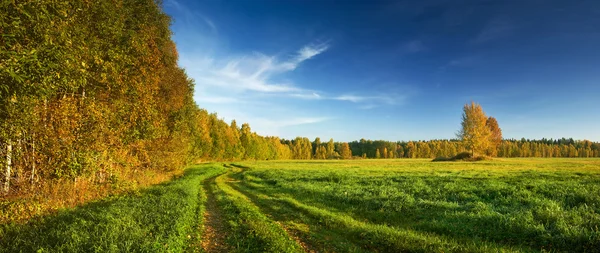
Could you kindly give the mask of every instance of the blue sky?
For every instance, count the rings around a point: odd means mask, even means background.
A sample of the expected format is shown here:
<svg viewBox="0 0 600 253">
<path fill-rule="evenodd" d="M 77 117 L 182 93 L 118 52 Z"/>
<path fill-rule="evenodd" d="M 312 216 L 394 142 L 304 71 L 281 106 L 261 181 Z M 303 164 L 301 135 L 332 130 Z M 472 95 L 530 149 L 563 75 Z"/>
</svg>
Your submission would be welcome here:
<svg viewBox="0 0 600 253">
<path fill-rule="evenodd" d="M 247 121 L 258 134 L 293 138 L 297 136 L 331 138 L 342 142 L 360 139 L 419 140 L 454 138 L 460 124 L 463 105 L 471 101 L 479 102 L 488 115 L 496 117 L 505 138 L 553 138 L 570 137 L 600 142 L 600 1 L 526 0 L 514 1 L 456 0 L 409 1 L 218 1 L 164 0 L 164 10 L 174 19 L 172 28 L 180 57 L 179 63 L 196 82 L 195 101 L 202 107 L 228 121 L 236 119 L 239 124 Z"/>
</svg>

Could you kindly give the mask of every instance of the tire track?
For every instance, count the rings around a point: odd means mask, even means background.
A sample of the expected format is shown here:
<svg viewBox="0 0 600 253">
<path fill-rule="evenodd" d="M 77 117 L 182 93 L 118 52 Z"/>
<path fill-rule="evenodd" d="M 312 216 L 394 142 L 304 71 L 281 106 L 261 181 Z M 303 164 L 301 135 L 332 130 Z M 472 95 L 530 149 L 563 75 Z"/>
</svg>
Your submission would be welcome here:
<svg viewBox="0 0 600 253">
<path fill-rule="evenodd" d="M 215 180 L 219 176 L 217 176 L 204 180 L 203 187 L 207 197 L 205 211 L 203 217 L 204 231 L 202 237 L 202 247 L 205 252 L 229 252 L 230 248 L 226 242 L 227 228 L 214 194 Z"/>
<path fill-rule="evenodd" d="M 262 210 L 264 214 L 272 220 L 284 230 L 289 238 L 293 239 L 305 252 L 310 253 L 314 253 L 321 252 L 303 238 L 302 238 L 298 232 L 288 227 L 280 221 L 276 220 L 269 212 L 264 212 L 265 210 L 270 208 L 260 203 L 257 196 L 251 194 L 240 189 L 238 185 L 239 181 L 231 179 L 228 183 L 232 188 L 239 192 L 251 201 L 251 202 Z M 241 169 L 241 173 L 250 168 L 235 164 L 231 164 L 231 166 L 236 168 Z M 272 209 L 269 211 L 273 211 Z"/>
</svg>

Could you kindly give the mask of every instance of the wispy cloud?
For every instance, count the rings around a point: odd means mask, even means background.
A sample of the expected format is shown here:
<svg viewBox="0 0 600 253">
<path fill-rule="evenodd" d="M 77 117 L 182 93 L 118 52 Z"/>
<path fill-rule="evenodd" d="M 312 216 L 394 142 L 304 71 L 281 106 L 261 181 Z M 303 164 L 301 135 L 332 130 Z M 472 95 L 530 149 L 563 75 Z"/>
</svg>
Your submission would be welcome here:
<svg viewBox="0 0 600 253">
<path fill-rule="evenodd" d="M 369 109 L 377 107 L 381 105 L 393 105 L 402 104 L 408 98 L 409 94 L 400 95 L 396 93 L 394 93 L 383 95 L 375 95 L 367 96 L 347 94 L 330 96 L 313 92 L 311 93 L 299 93 L 291 94 L 290 96 L 301 99 L 312 100 L 327 100 L 342 101 L 360 104 L 365 104 L 358 107 L 364 109 Z"/>
<path fill-rule="evenodd" d="M 335 97 L 332 99 L 343 101 L 348 101 L 356 103 L 359 102 L 363 101 L 367 98 L 366 97 L 351 95 L 340 95 L 342 96 Z"/>
<path fill-rule="evenodd" d="M 326 99 L 326 98 L 315 92 L 311 92 L 313 93 L 294 93 L 289 95 L 292 97 L 310 100 L 317 100 Z"/>
<path fill-rule="evenodd" d="M 313 112 L 292 111 L 286 108 L 271 106 L 258 105 L 254 103 L 248 104 L 219 104 L 218 116 L 228 121 L 235 119 L 238 123 L 250 123 L 252 130 L 262 135 L 276 136 L 280 136 L 285 133 L 290 133 L 294 127 L 299 126 L 326 124 L 335 118 L 326 116 Z M 285 138 L 294 138 L 288 134 Z"/>
<path fill-rule="evenodd" d="M 182 4 L 176 0 L 165 0 L 164 5 L 168 7 L 174 8 L 177 12 L 181 14 L 181 20 L 175 20 L 178 22 L 182 22 L 188 27 L 198 27 L 198 25 L 202 25 L 198 20 L 202 21 L 205 26 L 210 29 L 213 33 L 217 33 L 218 31 L 217 27 L 213 21 L 207 16 L 200 13 L 196 11 L 192 11 L 187 7 Z"/>
<path fill-rule="evenodd" d="M 303 47 L 303 48 L 298 51 L 298 55 L 296 58 L 296 62 L 299 63 L 305 60 L 307 60 L 319 54 L 320 54 L 329 48 L 329 46 L 326 42 L 321 44 L 313 45 Z"/>
<path fill-rule="evenodd" d="M 205 22 L 207 26 L 208 26 L 216 33 L 218 30 L 216 26 L 213 21 L 209 18 L 205 16 L 200 14 L 195 14 L 197 15 Z"/>
<path fill-rule="evenodd" d="M 196 72 L 196 82 L 203 85 L 223 87 L 235 92 L 251 91 L 269 93 L 289 93 L 293 92 L 307 96 L 299 92 L 308 92 L 290 83 L 284 83 L 273 81 L 274 76 L 287 72 L 295 70 L 301 63 L 314 57 L 322 53 L 327 50 L 328 44 L 320 44 L 318 45 L 308 45 L 298 50 L 294 56 L 289 59 L 282 61 L 275 57 L 256 52 L 250 55 L 240 57 L 219 62 L 213 59 L 208 60 L 204 59 L 204 63 L 197 68 L 192 67 L 191 71 Z"/>
<path fill-rule="evenodd" d="M 365 105 L 359 106 L 359 109 L 366 110 L 374 109 L 375 108 L 379 107 L 378 105 L 372 104 L 367 104 Z"/>
<path fill-rule="evenodd" d="M 466 55 L 468 56 L 464 56 L 453 59 L 438 68 L 438 73 L 443 73 L 451 68 L 468 67 L 472 66 L 480 62 L 480 61 L 482 57 L 481 55 Z"/>
<path fill-rule="evenodd" d="M 181 10 L 183 9 L 181 5 L 178 1 L 174 0 L 165 0 L 164 3 L 167 6 L 171 6 L 177 9 L 177 10 Z"/>
<path fill-rule="evenodd" d="M 338 94 L 326 91 L 310 89 L 301 83 L 297 83 L 289 78 L 289 73 L 295 71 L 304 64 L 308 64 L 311 60 L 324 54 L 331 46 L 327 43 L 314 43 L 303 46 L 291 54 L 268 55 L 258 52 L 234 56 L 218 57 L 201 53 L 195 54 L 181 54 L 180 63 L 194 80 L 197 86 L 194 98 L 199 105 L 211 111 L 218 111 L 220 116 L 224 117 L 227 121 L 235 119 L 239 122 L 247 122 L 251 124 L 254 130 L 264 135 L 277 135 L 287 131 L 294 126 L 324 123 L 333 119 L 326 112 L 305 110 L 297 107 L 292 100 L 336 101 L 356 104 L 356 108 L 363 109 L 369 109 L 384 105 L 395 105 L 403 103 L 406 97 L 396 93 L 382 94 L 367 94 L 349 91 L 344 91 Z"/>
<path fill-rule="evenodd" d="M 484 27 L 470 42 L 474 44 L 478 44 L 487 42 L 501 38 L 507 36 L 512 33 L 513 29 L 512 23 L 506 18 L 499 17 L 491 20 L 487 23 Z"/>
<path fill-rule="evenodd" d="M 355 103 L 359 103 L 363 102 L 368 103 L 373 106 L 375 103 L 380 104 L 394 105 L 403 103 L 408 96 L 408 94 L 401 95 L 396 93 L 392 94 L 367 96 L 347 95 L 343 95 L 330 98 L 336 100 L 343 101 L 347 101 Z"/>
<path fill-rule="evenodd" d="M 219 62 L 211 58 L 201 58 L 196 61 L 183 58 L 184 64 L 195 79 L 197 84 L 203 87 L 211 87 L 223 90 L 229 93 L 236 94 L 242 93 L 248 95 L 248 93 L 274 95 L 309 100 L 326 100 L 345 101 L 355 103 L 384 104 L 392 105 L 405 98 L 396 94 L 362 95 L 357 95 L 350 93 L 340 95 L 302 88 L 291 82 L 274 81 L 278 76 L 287 72 L 293 71 L 303 63 L 323 53 L 329 48 L 329 44 L 313 44 L 302 47 L 286 60 L 281 60 L 275 56 L 271 56 L 256 52 L 251 54 Z M 197 97 L 197 100 L 210 103 L 238 103 L 238 99 L 225 99 L 219 96 L 212 97 L 208 94 Z"/>
<path fill-rule="evenodd" d="M 332 119 L 328 117 L 301 117 L 299 118 L 289 118 L 285 120 L 271 121 L 271 125 L 278 127 L 283 127 L 301 125 L 309 124 L 313 124 L 322 122 Z"/>
<path fill-rule="evenodd" d="M 427 48 L 421 40 L 412 40 L 404 45 L 403 47 L 406 52 L 411 53 L 416 53 L 424 51 L 428 50 L 427 49 Z"/>
</svg>

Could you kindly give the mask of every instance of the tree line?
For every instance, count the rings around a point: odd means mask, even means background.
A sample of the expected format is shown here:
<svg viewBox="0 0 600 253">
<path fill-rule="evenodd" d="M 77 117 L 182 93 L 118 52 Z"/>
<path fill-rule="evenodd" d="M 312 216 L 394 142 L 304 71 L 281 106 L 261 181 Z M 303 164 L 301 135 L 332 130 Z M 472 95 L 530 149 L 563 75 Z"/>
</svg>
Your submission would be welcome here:
<svg viewBox="0 0 600 253">
<path fill-rule="evenodd" d="M 248 124 L 227 123 L 214 114 L 200 108 L 193 100 L 194 82 L 177 64 L 178 54 L 171 37 L 170 20 L 155 0 L 93 1 L 10 0 L 0 3 L 0 32 L 0 157 L 2 192 L 17 193 L 22 189 L 42 184 L 84 178 L 96 183 L 114 182 L 124 173 L 139 173 L 149 170 L 160 172 L 184 169 L 185 165 L 202 160 L 330 159 L 371 158 L 420 158 L 450 155 L 466 150 L 462 142 L 455 140 L 445 140 L 398 142 L 362 140 L 346 143 L 299 137 L 289 140 L 255 134 Z M 524 141 L 502 140 L 493 150 L 501 157 L 600 157 L 600 144 L 587 141 L 559 140 Z"/>
<path fill-rule="evenodd" d="M 354 157 L 373 158 L 424 158 L 449 157 L 461 152 L 469 152 L 469 150 L 460 139 L 437 140 L 421 141 L 404 141 L 396 142 L 392 141 L 376 140 L 377 141 L 361 139 L 360 141 L 354 141 L 349 143 Z M 523 139 L 519 140 L 511 139 L 504 139 L 500 143 L 494 150 L 496 153 L 495 157 L 543 157 L 547 158 L 556 157 L 578 157 L 583 158 L 596 157 L 600 157 L 600 143 L 583 140 L 583 141 L 561 138 L 563 139 L 549 139 L 535 140 Z"/>
<path fill-rule="evenodd" d="M 179 169 L 191 162 L 200 154 L 209 152 L 216 157 L 231 154 L 220 154 L 207 147 L 206 138 L 222 138 L 221 131 L 211 131 L 227 125 L 197 106 L 192 98 L 194 83 L 177 64 L 178 56 L 175 45 L 171 38 L 170 19 L 154 0 L 94 1 L 9 0 L 0 3 L 0 31 L 0 124 L 1 159 L 3 192 L 17 192 L 24 187 L 38 185 L 52 180 L 87 178 L 97 183 L 113 182 L 123 173 L 138 173 L 145 170 L 165 171 Z"/>
<path fill-rule="evenodd" d="M 593 157 L 600 157 L 600 143 L 591 142 L 587 140 L 579 141 L 564 138 L 555 140 L 551 139 L 533 140 L 526 139 L 516 140 L 502 139 L 502 131 L 497 120 L 493 117 L 488 117 L 479 104 L 472 102 L 463 106 L 461 127 L 455 136 L 459 139 L 399 142 L 362 140 L 349 143 L 355 157 L 372 158 L 430 158 L 451 157 L 463 152 L 469 152 L 472 156 L 481 155 L 496 157 L 580 157 L 584 158 Z"/>
</svg>

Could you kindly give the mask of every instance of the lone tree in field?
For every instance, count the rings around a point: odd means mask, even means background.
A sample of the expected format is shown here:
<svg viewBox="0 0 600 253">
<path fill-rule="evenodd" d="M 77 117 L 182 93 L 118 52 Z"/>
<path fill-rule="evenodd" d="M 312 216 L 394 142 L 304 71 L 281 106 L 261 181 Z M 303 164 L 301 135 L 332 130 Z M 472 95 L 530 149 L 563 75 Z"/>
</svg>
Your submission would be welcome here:
<svg viewBox="0 0 600 253">
<path fill-rule="evenodd" d="M 473 156 L 477 153 L 481 153 L 487 150 L 490 145 L 490 137 L 491 135 L 490 128 L 486 125 L 487 117 L 480 105 L 472 101 L 470 104 L 466 104 L 463 109 L 462 121 L 461 126 L 462 126 L 461 130 L 457 133 L 457 137 L 461 139 L 468 150 L 470 150 Z"/>
<path fill-rule="evenodd" d="M 502 140 L 502 132 L 498 124 L 497 120 L 493 117 L 489 117 L 486 122 L 486 126 L 489 128 L 490 132 L 490 146 L 487 153 L 491 156 L 496 156 L 497 154 L 497 147 L 501 144 Z"/>
</svg>

